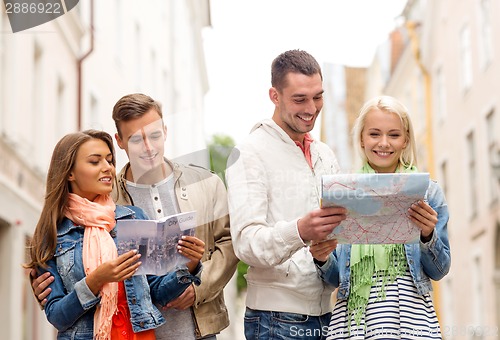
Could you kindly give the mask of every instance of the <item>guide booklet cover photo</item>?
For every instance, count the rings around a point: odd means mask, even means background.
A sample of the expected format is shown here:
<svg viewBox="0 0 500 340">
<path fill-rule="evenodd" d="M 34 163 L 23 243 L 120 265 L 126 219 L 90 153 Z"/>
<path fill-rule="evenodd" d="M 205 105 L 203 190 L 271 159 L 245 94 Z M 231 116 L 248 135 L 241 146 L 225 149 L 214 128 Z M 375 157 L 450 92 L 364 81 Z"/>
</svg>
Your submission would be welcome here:
<svg viewBox="0 0 500 340">
<path fill-rule="evenodd" d="M 128 251 L 136 249 L 141 255 L 140 260 L 142 264 L 134 275 L 148 274 L 157 275 L 163 275 L 174 270 L 176 266 L 187 263 L 188 259 L 177 251 L 178 240 L 184 235 L 194 235 L 194 229 L 196 226 L 196 211 L 191 211 L 177 214 L 165 217 L 158 220 L 140 220 L 134 219 L 117 221 L 117 242 L 118 254 L 122 254 Z"/>
</svg>

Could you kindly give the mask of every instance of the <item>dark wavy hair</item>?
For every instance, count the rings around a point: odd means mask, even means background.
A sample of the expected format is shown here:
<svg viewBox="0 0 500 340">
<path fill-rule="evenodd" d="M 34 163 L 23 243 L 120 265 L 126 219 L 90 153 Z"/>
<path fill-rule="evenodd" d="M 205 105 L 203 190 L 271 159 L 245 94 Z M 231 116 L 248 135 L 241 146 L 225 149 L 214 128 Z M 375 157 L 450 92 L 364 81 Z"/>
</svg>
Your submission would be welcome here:
<svg viewBox="0 0 500 340">
<path fill-rule="evenodd" d="M 279 91 L 286 87 L 286 77 L 289 72 L 298 73 L 310 76 L 318 73 L 323 80 L 320 66 L 314 57 L 308 53 L 302 50 L 295 49 L 284 52 L 279 55 L 273 60 L 271 68 L 271 85 Z"/>
<path fill-rule="evenodd" d="M 30 248 L 31 262 L 25 265 L 26 268 L 45 267 L 46 262 L 52 258 L 56 249 L 57 237 L 57 225 L 64 219 L 64 210 L 68 202 L 68 195 L 70 192 L 70 187 L 68 179 L 76 161 L 77 152 L 82 145 L 86 142 L 93 139 L 98 139 L 104 141 L 109 148 L 112 154 L 112 165 L 116 166 L 115 154 L 112 136 L 103 131 L 93 130 L 85 130 L 85 131 L 68 134 L 63 137 L 56 145 L 53 152 L 47 175 L 46 186 L 46 192 L 42 212 L 35 229 Z"/>
</svg>

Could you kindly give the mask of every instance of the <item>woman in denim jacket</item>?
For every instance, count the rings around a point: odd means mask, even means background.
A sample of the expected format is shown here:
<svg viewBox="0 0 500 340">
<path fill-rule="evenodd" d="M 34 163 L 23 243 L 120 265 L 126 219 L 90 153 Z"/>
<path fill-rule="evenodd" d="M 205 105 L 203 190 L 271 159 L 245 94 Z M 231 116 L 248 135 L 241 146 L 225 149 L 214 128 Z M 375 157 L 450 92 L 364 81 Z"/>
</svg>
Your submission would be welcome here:
<svg viewBox="0 0 500 340">
<path fill-rule="evenodd" d="M 410 338 L 441 339 L 439 325 L 430 295 L 432 289 L 431 280 L 440 280 L 448 273 L 451 263 L 450 247 L 447 233 L 448 209 L 443 192 L 436 182 L 430 180 L 428 189 L 423 200 L 412 205 L 408 211 L 409 218 L 421 229 L 420 242 L 415 244 L 361 245 L 342 244 L 337 247 L 336 239 L 312 245 L 310 249 L 322 279 L 338 288 L 337 302 L 334 308 L 328 334 L 329 339 L 366 338 Z M 406 108 L 394 98 L 387 96 L 372 98 L 363 106 L 354 127 L 354 144 L 362 156 L 363 166 L 361 172 L 369 173 L 416 172 L 415 143 L 412 125 Z"/>
<path fill-rule="evenodd" d="M 31 261 L 26 267 L 38 269 L 40 273 L 48 271 L 54 278 L 45 307 L 47 319 L 59 330 L 57 339 L 154 339 L 154 329 L 165 322 L 159 310 L 154 306 L 152 301 L 164 304 L 178 296 L 192 283 L 200 284 L 199 275 L 201 271 L 201 257 L 204 251 L 204 242 L 194 237 L 186 237 L 179 248 L 190 260 L 185 268 L 162 276 L 134 275 L 140 264 L 140 255 L 134 250 L 118 256 L 115 242 L 116 232 L 116 219 L 146 219 L 147 217 L 141 209 L 131 206 L 115 206 L 109 195 L 111 191 L 115 175 L 115 163 L 113 143 L 110 135 L 101 131 L 89 130 L 67 135 L 60 140 L 54 150 L 47 178 L 47 190 L 44 207 L 33 237 L 31 249 Z"/>
</svg>

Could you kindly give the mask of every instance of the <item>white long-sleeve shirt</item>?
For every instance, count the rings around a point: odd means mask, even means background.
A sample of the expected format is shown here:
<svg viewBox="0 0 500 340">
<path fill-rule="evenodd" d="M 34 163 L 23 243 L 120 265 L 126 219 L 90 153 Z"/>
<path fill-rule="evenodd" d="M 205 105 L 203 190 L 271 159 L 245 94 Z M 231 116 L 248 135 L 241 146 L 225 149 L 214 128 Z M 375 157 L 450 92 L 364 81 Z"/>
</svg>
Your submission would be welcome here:
<svg viewBox="0 0 500 340">
<path fill-rule="evenodd" d="M 241 260 L 250 265 L 246 278 L 248 284 L 246 304 L 250 309 L 278 311 L 312 315 L 321 315 L 331 311 L 330 300 L 333 287 L 325 284 L 318 275 L 311 255 L 298 233 L 297 221 L 310 211 L 320 207 L 321 175 L 339 173 L 339 167 L 333 152 L 326 144 L 316 141 L 311 144 L 311 156 L 313 168 L 309 166 L 302 151 L 288 135 L 273 121 L 268 119 L 256 125 L 246 140 L 234 149 L 229 159 L 226 174 L 233 245 L 236 254 Z"/>
</svg>

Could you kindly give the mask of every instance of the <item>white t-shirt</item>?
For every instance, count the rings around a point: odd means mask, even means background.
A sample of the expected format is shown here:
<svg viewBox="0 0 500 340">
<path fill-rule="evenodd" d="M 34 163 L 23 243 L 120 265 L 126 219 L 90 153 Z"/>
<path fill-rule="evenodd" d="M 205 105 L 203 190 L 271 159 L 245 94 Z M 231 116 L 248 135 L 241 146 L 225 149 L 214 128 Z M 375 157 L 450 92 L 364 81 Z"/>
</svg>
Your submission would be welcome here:
<svg viewBox="0 0 500 340">
<path fill-rule="evenodd" d="M 151 185 L 138 184 L 127 181 L 127 189 L 133 199 L 135 205 L 143 209 L 151 219 L 158 219 L 162 217 L 172 215 L 180 212 L 175 195 L 173 173 L 170 176 L 158 183 Z M 163 310 L 161 305 L 156 305 L 166 320 L 166 323 L 155 330 L 156 340 L 176 340 L 181 339 L 185 340 L 196 339 L 194 320 L 192 314 L 192 307 L 185 310 L 177 310 L 175 309 Z"/>
</svg>

